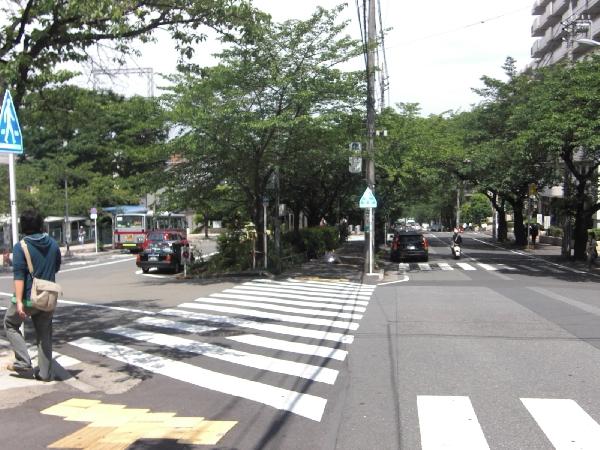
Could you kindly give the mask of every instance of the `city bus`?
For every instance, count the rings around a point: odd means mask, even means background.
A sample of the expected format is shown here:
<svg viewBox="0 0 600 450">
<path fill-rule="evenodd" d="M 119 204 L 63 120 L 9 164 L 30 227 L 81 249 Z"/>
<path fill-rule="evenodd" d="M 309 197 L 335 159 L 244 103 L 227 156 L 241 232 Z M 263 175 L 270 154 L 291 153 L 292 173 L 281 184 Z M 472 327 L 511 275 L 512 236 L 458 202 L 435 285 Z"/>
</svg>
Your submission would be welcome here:
<svg viewBox="0 0 600 450">
<path fill-rule="evenodd" d="M 114 216 L 114 236 L 113 243 L 115 249 L 129 249 L 132 253 L 144 250 L 144 244 L 148 232 L 155 230 L 163 230 L 178 231 L 187 237 L 187 222 L 185 214 L 164 212 L 154 214 L 153 211 L 137 210 L 139 211 L 116 212 Z"/>
</svg>

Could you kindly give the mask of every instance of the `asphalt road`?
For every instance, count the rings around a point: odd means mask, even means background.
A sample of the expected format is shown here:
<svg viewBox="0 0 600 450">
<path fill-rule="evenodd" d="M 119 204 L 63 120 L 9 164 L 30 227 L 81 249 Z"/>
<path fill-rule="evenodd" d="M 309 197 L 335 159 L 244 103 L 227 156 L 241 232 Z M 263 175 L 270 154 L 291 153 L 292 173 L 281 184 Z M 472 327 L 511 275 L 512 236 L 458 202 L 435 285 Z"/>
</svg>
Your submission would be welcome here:
<svg viewBox="0 0 600 450">
<path fill-rule="evenodd" d="M 600 319 L 599 277 L 579 269 L 565 266 L 526 253 L 496 247 L 484 235 L 465 234 L 463 259 L 451 259 L 448 233 L 432 234 L 429 263 L 386 264 L 384 277 L 361 280 L 361 274 L 353 266 L 312 266 L 277 279 L 230 278 L 186 281 L 171 274 L 141 274 L 130 256 L 112 253 L 67 261 L 58 279 L 66 291 L 55 318 L 55 348 L 66 380 L 45 384 L 0 374 L 0 422 L 5 430 L 3 448 L 82 448 L 102 443 L 103 448 L 344 449 L 596 449 L 600 448 L 600 388 L 598 384 Z M 10 294 L 10 276 L 0 277 L 0 293 Z"/>
</svg>

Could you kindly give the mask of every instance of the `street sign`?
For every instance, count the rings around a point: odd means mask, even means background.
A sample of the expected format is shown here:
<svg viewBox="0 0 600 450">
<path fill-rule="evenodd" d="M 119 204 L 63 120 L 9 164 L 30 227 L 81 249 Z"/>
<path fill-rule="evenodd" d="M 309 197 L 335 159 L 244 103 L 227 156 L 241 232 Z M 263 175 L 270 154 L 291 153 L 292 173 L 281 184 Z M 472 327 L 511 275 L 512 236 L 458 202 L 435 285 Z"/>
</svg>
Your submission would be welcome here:
<svg viewBox="0 0 600 450">
<path fill-rule="evenodd" d="M 12 98 L 8 90 L 6 90 L 0 113 L 0 152 L 5 152 L 19 154 L 23 154 L 23 141 L 20 127 L 12 99 Z"/>
<path fill-rule="evenodd" d="M 361 173 L 362 171 L 362 157 L 349 157 L 349 172 L 352 173 Z"/>
<path fill-rule="evenodd" d="M 377 201 L 373 193 L 369 187 L 367 187 L 361 198 L 359 202 L 359 207 L 362 208 L 376 208 L 377 206 Z"/>
<path fill-rule="evenodd" d="M 93 208 L 90 209 L 90 218 L 93 219 L 97 219 L 97 209 L 93 207 Z"/>
</svg>

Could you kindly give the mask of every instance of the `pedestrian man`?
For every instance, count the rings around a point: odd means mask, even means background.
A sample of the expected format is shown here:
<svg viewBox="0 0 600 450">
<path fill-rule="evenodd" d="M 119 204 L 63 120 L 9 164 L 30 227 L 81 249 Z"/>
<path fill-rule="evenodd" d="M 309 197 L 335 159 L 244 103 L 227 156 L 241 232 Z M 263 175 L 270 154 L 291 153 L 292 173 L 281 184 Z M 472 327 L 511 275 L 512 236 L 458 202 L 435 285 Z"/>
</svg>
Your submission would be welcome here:
<svg viewBox="0 0 600 450">
<path fill-rule="evenodd" d="M 592 267 L 597 257 L 597 242 L 595 238 L 595 234 L 594 231 L 588 231 L 588 239 L 586 245 L 586 257 L 589 270 Z"/>
<path fill-rule="evenodd" d="M 56 272 L 60 270 L 61 256 L 58 244 L 43 231 L 43 218 L 36 209 L 27 209 L 20 215 L 20 226 L 32 263 L 34 274 L 30 274 L 24 252 L 20 242 L 13 246 L 13 267 L 14 293 L 4 318 L 4 329 L 8 340 L 14 352 L 15 361 L 7 365 L 5 368 L 27 378 L 35 378 L 42 381 L 49 381 L 53 380 L 52 361 L 52 327 L 53 311 L 43 311 L 35 309 L 31 304 L 30 297 L 33 276 L 42 279 L 54 282 Z M 34 369 L 27 348 L 25 340 L 19 329 L 27 317 L 31 318 L 35 330 L 38 355 L 38 368 Z"/>
<path fill-rule="evenodd" d="M 533 247 L 535 247 L 536 241 L 538 234 L 538 227 L 536 223 L 530 225 L 530 233 Z"/>
<path fill-rule="evenodd" d="M 85 231 L 83 226 L 81 226 L 79 227 L 78 236 L 78 240 L 80 245 L 83 245 L 85 240 Z"/>
</svg>

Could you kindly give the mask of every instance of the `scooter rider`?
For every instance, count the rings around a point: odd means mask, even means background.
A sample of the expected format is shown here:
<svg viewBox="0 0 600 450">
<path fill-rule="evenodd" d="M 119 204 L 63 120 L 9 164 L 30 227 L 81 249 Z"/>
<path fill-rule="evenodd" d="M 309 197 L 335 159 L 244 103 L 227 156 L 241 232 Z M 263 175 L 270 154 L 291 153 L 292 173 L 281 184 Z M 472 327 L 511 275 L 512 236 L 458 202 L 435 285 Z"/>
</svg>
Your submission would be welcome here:
<svg viewBox="0 0 600 450">
<path fill-rule="evenodd" d="M 452 242 L 453 246 L 456 245 L 461 246 L 462 244 L 462 236 L 460 235 L 460 231 L 456 226 L 454 229 L 454 233 L 452 237 Z"/>
</svg>

